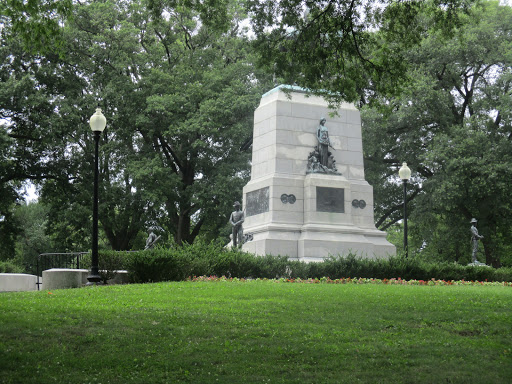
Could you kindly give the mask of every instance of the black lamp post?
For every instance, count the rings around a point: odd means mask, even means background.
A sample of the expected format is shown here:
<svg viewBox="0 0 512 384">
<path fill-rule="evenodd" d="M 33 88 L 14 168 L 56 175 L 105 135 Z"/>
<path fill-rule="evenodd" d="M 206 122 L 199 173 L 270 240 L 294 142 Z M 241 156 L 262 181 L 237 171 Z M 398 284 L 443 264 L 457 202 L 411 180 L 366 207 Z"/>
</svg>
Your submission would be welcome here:
<svg viewBox="0 0 512 384">
<path fill-rule="evenodd" d="M 89 276 L 87 277 L 89 284 L 96 284 L 100 282 L 101 278 L 99 274 L 98 259 L 98 183 L 98 159 L 99 157 L 98 152 L 100 135 L 106 125 L 106 119 L 102 113 L 100 108 L 97 108 L 95 113 L 91 117 L 89 123 L 94 134 L 95 144 L 95 157 L 94 180 L 93 214 L 92 250 L 91 269 Z"/>
<path fill-rule="evenodd" d="M 407 222 L 407 205 L 406 201 L 407 193 L 407 183 L 411 176 L 411 171 L 408 167 L 405 161 L 399 171 L 399 175 L 403 182 L 403 189 L 404 193 L 403 197 L 404 215 L 404 245 L 405 257 L 408 258 L 408 245 Z"/>
</svg>

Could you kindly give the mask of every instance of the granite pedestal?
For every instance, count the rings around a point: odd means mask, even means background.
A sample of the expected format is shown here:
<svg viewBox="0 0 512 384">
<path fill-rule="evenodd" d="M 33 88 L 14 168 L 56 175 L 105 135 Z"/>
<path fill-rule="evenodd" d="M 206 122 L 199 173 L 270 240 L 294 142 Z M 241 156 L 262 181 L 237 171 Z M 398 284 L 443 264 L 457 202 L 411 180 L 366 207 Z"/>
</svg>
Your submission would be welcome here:
<svg viewBox="0 0 512 384">
<path fill-rule="evenodd" d="M 282 85 L 263 95 L 259 106 L 255 112 L 254 123 L 251 180 L 244 188 L 243 208 L 245 212 L 244 233 L 253 233 L 253 240 L 244 244 L 242 249 L 256 254 L 286 255 L 294 259 L 309 261 L 320 261 L 330 255 L 346 254 L 351 252 L 363 257 L 384 257 L 395 254 L 395 247 L 386 240 L 386 233 L 375 229 L 373 211 L 373 188 L 364 180 L 364 171 L 360 115 L 358 110 L 351 104 L 343 104 L 334 117 L 326 101 L 316 96 L 307 97 L 306 93 L 293 87 L 288 96 Z M 326 124 L 333 149 L 329 149 L 334 157 L 339 174 L 308 173 L 308 156 L 317 144 L 316 131 L 322 117 L 327 119 Z"/>
</svg>

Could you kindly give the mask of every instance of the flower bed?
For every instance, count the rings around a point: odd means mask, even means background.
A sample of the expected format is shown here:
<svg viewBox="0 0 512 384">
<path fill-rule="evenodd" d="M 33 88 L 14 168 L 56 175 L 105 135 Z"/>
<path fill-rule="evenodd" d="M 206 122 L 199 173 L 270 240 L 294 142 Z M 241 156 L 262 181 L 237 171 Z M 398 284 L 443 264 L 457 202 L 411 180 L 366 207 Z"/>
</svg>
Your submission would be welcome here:
<svg viewBox="0 0 512 384">
<path fill-rule="evenodd" d="M 238 282 L 261 281 L 267 281 L 275 283 L 294 283 L 317 284 L 376 284 L 399 285 L 416 285 L 439 286 L 446 286 L 450 285 L 463 286 L 499 286 L 512 287 L 512 282 L 471 281 L 461 280 L 457 281 L 451 280 L 447 281 L 434 279 L 428 280 L 404 280 L 400 278 L 384 279 L 356 278 L 348 278 L 332 279 L 325 277 L 318 279 L 314 278 L 310 279 L 302 279 L 298 278 L 292 279 L 288 278 L 268 279 L 259 279 L 230 278 L 223 276 L 219 277 L 215 276 L 196 276 L 187 278 L 187 281 L 196 282 Z"/>
</svg>

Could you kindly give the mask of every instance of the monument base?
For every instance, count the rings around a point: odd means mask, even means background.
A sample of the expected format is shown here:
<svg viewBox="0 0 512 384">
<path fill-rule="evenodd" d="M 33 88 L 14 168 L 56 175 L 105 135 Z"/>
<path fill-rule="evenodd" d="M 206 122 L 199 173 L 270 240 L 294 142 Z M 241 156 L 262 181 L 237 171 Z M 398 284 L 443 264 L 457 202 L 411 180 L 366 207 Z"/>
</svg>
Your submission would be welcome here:
<svg viewBox="0 0 512 384">
<path fill-rule="evenodd" d="M 349 254 L 353 254 L 365 258 L 377 258 L 388 257 L 395 254 L 395 247 L 386 240 L 386 233 L 376 230 L 367 230 L 355 227 L 344 226 L 307 225 L 303 227 L 301 235 L 298 242 L 298 260 L 307 261 L 321 261 L 330 256 L 345 256 Z"/>
<path fill-rule="evenodd" d="M 251 233 L 253 236 L 253 240 L 243 244 L 243 250 L 247 252 L 262 256 L 266 255 L 281 256 L 287 256 L 293 259 L 297 259 L 298 255 L 298 241 L 301 235 L 300 228 L 290 228 L 289 226 L 269 225 L 260 227 L 252 228 Z"/>
<path fill-rule="evenodd" d="M 259 228 L 251 228 L 253 240 L 243 245 L 243 250 L 258 255 L 287 256 L 291 259 L 309 262 L 319 262 L 330 256 L 345 256 L 351 253 L 364 258 L 379 258 L 388 257 L 395 254 L 395 247 L 386 240 L 386 234 L 378 230 L 367 230 L 351 226 L 306 225 L 302 227 L 291 228 L 287 226 L 266 225 Z"/>
</svg>

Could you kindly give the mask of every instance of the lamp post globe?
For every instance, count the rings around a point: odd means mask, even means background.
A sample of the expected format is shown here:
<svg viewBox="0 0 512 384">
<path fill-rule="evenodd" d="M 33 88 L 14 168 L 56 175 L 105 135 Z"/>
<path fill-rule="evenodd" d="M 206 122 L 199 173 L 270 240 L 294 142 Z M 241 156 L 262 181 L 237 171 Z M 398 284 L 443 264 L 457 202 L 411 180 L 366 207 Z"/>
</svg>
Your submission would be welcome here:
<svg viewBox="0 0 512 384">
<path fill-rule="evenodd" d="M 403 162 L 402 166 L 399 171 L 399 175 L 400 177 L 403 181 L 407 181 L 410 179 L 411 175 L 411 171 L 406 162 Z"/>
<path fill-rule="evenodd" d="M 408 245 L 407 222 L 407 204 L 406 200 L 407 196 L 407 183 L 411 176 L 411 171 L 405 161 L 399 171 L 399 176 L 401 180 L 402 178 L 403 184 L 403 192 L 404 226 L 404 245 L 405 257 L 408 258 Z"/>
<path fill-rule="evenodd" d="M 98 183 L 98 164 L 99 154 L 98 154 L 100 134 L 105 129 L 106 123 L 106 118 L 102 113 L 100 108 L 97 108 L 95 113 L 91 117 L 89 121 L 90 127 L 94 134 L 95 146 L 94 184 L 93 203 L 93 219 L 92 242 L 91 270 L 88 278 L 88 284 L 97 284 L 101 282 L 101 276 L 99 275 L 98 256 Z"/>
<path fill-rule="evenodd" d="M 105 129 L 106 125 L 106 119 L 102 112 L 100 107 L 96 108 L 96 112 L 90 117 L 89 123 L 92 131 L 95 132 L 100 132 L 100 133 Z"/>
</svg>

